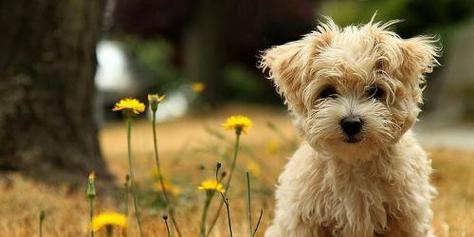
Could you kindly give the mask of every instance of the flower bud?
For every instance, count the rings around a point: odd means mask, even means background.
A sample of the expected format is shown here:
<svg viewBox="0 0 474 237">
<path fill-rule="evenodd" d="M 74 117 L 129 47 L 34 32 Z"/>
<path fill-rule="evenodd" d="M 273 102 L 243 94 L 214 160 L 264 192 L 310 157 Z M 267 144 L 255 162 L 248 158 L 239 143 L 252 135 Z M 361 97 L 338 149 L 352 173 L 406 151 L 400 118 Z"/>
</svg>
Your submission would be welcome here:
<svg viewBox="0 0 474 237">
<path fill-rule="evenodd" d="M 160 96 L 157 94 L 148 94 L 148 99 L 149 105 L 152 111 L 156 113 L 159 103 L 164 100 L 165 96 L 166 95 Z"/>
<path fill-rule="evenodd" d="M 96 195 L 95 178 L 95 172 L 91 172 L 89 175 L 88 182 L 88 184 L 86 192 L 87 196 L 89 199 L 93 199 Z"/>
</svg>

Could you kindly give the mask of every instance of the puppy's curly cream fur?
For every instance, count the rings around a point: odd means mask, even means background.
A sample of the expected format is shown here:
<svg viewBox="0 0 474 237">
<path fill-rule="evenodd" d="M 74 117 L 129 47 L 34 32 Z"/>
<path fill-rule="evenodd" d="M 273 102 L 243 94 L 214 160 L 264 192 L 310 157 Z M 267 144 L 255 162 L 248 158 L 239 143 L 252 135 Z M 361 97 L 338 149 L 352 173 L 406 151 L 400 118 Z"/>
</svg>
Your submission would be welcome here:
<svg viewBox="0 0 474 237">
<path fill-rule="evenodd" d="M 432 172 L 431 162 L 410 131 L 419 113 L 425 74 L 438 64 L 436 58 L 440 55 L 434 38 L 421 36 L 404 40 L 388 28 L 396 22 L 381 23 L 372 21 L 364 25 L 339 28 L 329 17 L 326 22 L 320 23 L 316 30 L 297 41 L 274 47 L 263 52 L 260 67 L 268 72 L 278 91 L 284 98 L 294 118 L 295 124 L 305 140 L 285 167 L 276 190 L 276 209 L 273 223 L 266 232 L 265 237 L 322 237 L 331 236 L 354 237 L 389 236 L 409 237 L 435 236 L 431 226 L 432 214 L 430 205 L 436 191 L 429 181 L 429 177 Z M 346 132 L 341 126 L 343 119 L 356 117 L 361 127 L 355 134 Z"/>
</svg>

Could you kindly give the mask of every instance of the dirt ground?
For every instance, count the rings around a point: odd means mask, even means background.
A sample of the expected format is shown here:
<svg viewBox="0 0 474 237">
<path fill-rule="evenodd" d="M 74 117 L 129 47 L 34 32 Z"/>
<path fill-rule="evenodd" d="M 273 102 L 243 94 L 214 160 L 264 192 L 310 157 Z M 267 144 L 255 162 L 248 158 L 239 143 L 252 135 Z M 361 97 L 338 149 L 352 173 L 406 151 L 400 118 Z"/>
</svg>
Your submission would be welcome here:
<svg viewBox="0 0 474 237">
<path fill-rule="evenodd" d="M 191 116 L 158 125 L 159 148 L 163 163 L 164 175 L 180 189 L 179 194 L 174 198 L 178 205 L 177 219 L 185 236 L 196 236 L 199 228 L 199 221 L 204 194 L 196 189 L 199 182 L 206 178 L 212 178 L 216 161 L 222 162 L 227 168 L 234 138 L 232 132 L 223 130 L 220 126 L 227 116 L 238 114 L 246 115 L 253 120 L 254 126 L 242 139 L 242 146 L 238 161 L 238 167 L 229 194 L 234 236 L 244 236 L 247 232 L 247 216 L 245 199 L 244 170 L 253 169 L 252 184 L 252 204 L 254 222 L 260 209 L 264 209 L 263 222 L 256 236 L 261 236 L 272 217 L 273 191 L 277 176 L 288 157 L 295 148 L 298 139 L 285 111 L 272 108 L 249 106 L 231 106 L 215 112 Z M 73 192 L 67 185 L 54 187 L 16 174 L 8 174 L 0 179 L 0 236 L 10 236 L 25 237 L 38 236 L 38 217 L 40 210 L 45 210 L 47 214 L 44 227 L 44 236 L 88 236 L 88 207 L 83 188 Z M 433 224 L 439 236 L 474 236 L 474 175 L 472 171 L 474 167 L 474 150 L 455 148 L 448 146 L 427 146 L 433 160 L 433 165 L 436 170 L 432 178 L 440 193 L 433 204 L 435 216 Z M 144 224 L 146 236 L 166 236 L 163 222 L 160 217 L 163 211 L 159 203 L 159 194 L 155 187 L 152 135 L 149 122 L 143 119 L 135 123 L 132 140 L 133 153 L 138 183 L 141 191 L 140 205 L 144 216 Z M 122 179 L 127 173 L 126 139 L 124 125 L 120 122 L 105 126 L 101 131 L 100 138 L 103 153 L 112 173 L 117 177 L 117 186 L 121 186 Z M 115 195 L 103 196 L 98 189 L 97 212 L 109 210 L 123 211 L 124 204 L 119 190 Z M 226 220 L 224 214 L 219 220 L 213 236 L 228 236 Z M 138 236 L 135 222 L 130 218 L 129 236 Z M 429 131 L 422 131 L 422 137 L 429 137 Z M 105 236 L 103 232 L 97 236 Z"/>
</svg>

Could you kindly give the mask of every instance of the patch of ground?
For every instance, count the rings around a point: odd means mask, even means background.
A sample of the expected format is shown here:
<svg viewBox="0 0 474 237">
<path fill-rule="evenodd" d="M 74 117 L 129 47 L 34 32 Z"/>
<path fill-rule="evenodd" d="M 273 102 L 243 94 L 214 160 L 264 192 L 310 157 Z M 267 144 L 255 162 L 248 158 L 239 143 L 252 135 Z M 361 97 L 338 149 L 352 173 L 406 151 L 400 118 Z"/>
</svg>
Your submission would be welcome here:
<svg viewBox="0 0 474 237">
<path fill-rule="evenodd" d="M 243 136 L 237 171 L 232 184 L 232 190 L 229 194 L 233 224 L 234 236 L 243 236 L 247 234 L 247 217 L 245 198 L 244 171 L 250 167 L 257 168 L 252 179 L 252 191 L 253 215 L 255 220 L 261 207 L 265 210 L 262 224 L 257 236 L 262 236 L 263 231 L 271 219 L 273 202 L 273 189 L 277 177 L 287 158 L 295 148 L 298 139 L 285 111 L 262 107 L 244 106 L 232 106 L 212 113 L 189 116 L 178 120 L 158 125 L 159 143 L 165 176 L 179 188 L 179 195 L 173 198 L 179 203 L 177 217 L 185 236 L 196 236 L 199 228 L 199 221 L 204 195 L 195 188 L 203 179 L 213 177 L 215 163 L 219 161 L 228 167 L 234 139 L 233 132 L 223 130 L 220 125 L 228 115 L 243 114 L 249 116 L 255 123 L 248 135 Z M 38 236 L 38 212 L 43 209 L 47 214 L 43 236 L 88 236 L 88 208 L 83 186 L 79 191 L 73 191 L 70 187 L 64 186 L 51 187 L 31 179 L 22 177 L 16 174 L 10 174 L 0 178 L 0 236 L 10 236 L 25 237 Z M 439 236 L 474 236 L 474 175 L 472 171 L 474 167 L 474 150 L 454 148 L 447 146 L 428 146 L 435 170 L 433 181 L 438 188 L 439 194 L 433 205 L 435 216 L 433 223 Z M 163 222 L 160 217 L 163 211 L 153 174 L 154 169 L 152 135 L 149 122 L 142 120 L 135 124 L 133 132 L 133 152 L 138 182 L 142 191 L 140 205 L 143 211 L 146 236 L 166 236 Z M 101 130 L 100 139 L 104 155 L 112 172 L 117 178 L 117 186 L 120 186 L 127 171 L 126 140 L 123 123 L 109 124 Z M 104 197 L 98 189 L 97 212 L 108 210 L 123 210 L 124 206 L 121 192 Z M 227 236 L 227 223 L 224 214 L 219 220 L 213 236 Z M 138 236 L 133 217 L 128 236 Z M 430 131 L 422 131 L 424 137 Z"/>
</svg>

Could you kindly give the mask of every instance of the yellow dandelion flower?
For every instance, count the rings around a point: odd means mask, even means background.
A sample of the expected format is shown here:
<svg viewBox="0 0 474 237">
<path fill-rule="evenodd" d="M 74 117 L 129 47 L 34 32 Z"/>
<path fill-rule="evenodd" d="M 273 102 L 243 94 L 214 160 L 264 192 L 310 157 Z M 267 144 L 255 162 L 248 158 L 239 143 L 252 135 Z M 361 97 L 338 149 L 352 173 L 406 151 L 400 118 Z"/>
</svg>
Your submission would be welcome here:
<svg viewBox="0 0 474 237">
<path fill-rule="evenodd" d="M 148 94 L 148 100 L 150 108 L 154 111 L 156 111 L 159 104 L 164 100 L 166 96 L 164 95 L 160 96 L 157 94 Z"/>
<path fill-rule="evenodd" d="M 210 191 L 214 190 L 221 193 L 225 192 L 223 185 L 214 179 L 208 179 L 204 181 L 198 186 L 198 190 L 201 190 Z"/>
<path fill-rule="evenodd" d="M 200 93 L 204 91 L 205 89 L 205 84 L 201 82 L 196 82 L 192 83 L 191 87 L 194 92 L 196 93 Z"/>
<path fill-rule="evenodd" d="M 104 212 L 106 213 L 102 213 L 99 215 L 94 217 L 92 221 L 91 226 L 92 231 L 96 232 L 102 228 L 108 226 L 115 226 L 123 229 L 127 228 L 127 218 L 125 215 L 115 212 Z"/>
<path fill-rule="evenodd" d="M 273 155 L 277 154 L 278 153 L 280 149 L 280 145 L 278 141 L 276 140 L 270 140 L 265 146 L 265 150 L 268 154 Z"/>
<path fill-rule="evenodd" d="M 252 121 L 247 117 L 245 116 L 238 115 L 236 116 L 232 116 L 228 118 L 227 119 L 222 125 L 225 129 L 230 130 L 235 130 L 238 135 L 242 132 L 245 134 L 247 134 L 248 129 L 252 127 L 253 125 Z"/>
<path fill-rule="evenodd" d="M 247 164 L 247 169 L 249 172 L 251 174 L 256 177 L 259 177 L 261 175 L 262 171 L 260 166 L 255 162 L 252 161 Z"/>
<path fill-rule="evenodd" d="M 181 188 L 175 185 L 170 182 L 166 181 L 164 181 L 164 184 L 167 194 L 169 194 L 176 197 L 180 195 L 182 192 Z M 156 182 L 154 186 L 155 186 L 156 190 L 160 192 L 164 192 L 163 191 L 160 181 Z"/>
<path fill-rule="evenodd" d="M 127 111 L 131 112 L 135 114 L 139 114 L 145 111 L 145 105 L 138 100 L 133 98 L 124 98 L 126 99 L 122 99 L 118 102 L 117 102 L 112 110 L 115 111 Z"/>
</svg>

